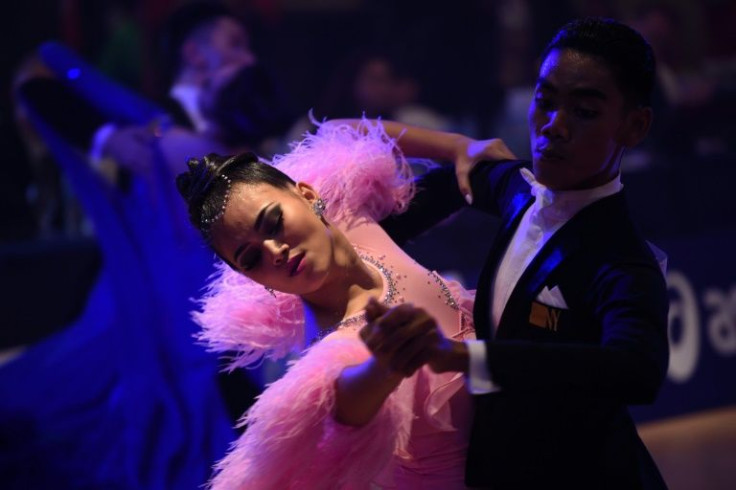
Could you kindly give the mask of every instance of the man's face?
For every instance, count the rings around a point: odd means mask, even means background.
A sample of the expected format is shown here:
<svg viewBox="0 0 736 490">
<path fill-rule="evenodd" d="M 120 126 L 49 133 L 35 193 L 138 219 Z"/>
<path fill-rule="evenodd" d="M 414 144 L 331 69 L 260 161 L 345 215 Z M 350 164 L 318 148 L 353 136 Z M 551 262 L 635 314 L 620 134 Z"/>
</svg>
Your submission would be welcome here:
<svg viewBox="0 0 736 490">
<path fill-rule="evenodd" d="M 211 76 L 217 74 L 220 70 L 234 71 L 245 66 L 250 66 L 256 62 L 256 57 L 251 48 L 247 33 L 243 26 L 233 19 L 228 17 L 221 17 L 215 21 L 206 43 L 201 46 L 208 71 Z"/>
<path fill-rule="evenodd" d="M 605 63 L 594 57 L 569 49 L 560 50 L 556 49 L 550 52 L 543 62 L 528 115 L 530 131 L 534 173 L 539 182 L 554 190 L 566 190 L 590 188 L 604 184 L 614 178 L 619 170 L 619 159 L 623 147 L 620 136 L 626 117 L 623 94 L 617 86 L 612 73 Z"/>
</svg>

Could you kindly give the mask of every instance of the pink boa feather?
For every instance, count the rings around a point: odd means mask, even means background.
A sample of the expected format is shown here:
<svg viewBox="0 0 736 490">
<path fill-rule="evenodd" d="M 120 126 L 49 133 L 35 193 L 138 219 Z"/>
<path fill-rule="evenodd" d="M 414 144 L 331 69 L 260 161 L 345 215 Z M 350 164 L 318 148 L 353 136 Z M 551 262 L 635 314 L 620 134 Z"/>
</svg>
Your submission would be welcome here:
<svg viewBox="0 0 736 490">
<path fill-rule="evenodd" d="M 332 416 L 335 402 L 334 382 L 346 366 L 362 362 L 370 355 L 359 339 L 324 340 L 314 346 L 296 363 L 292 364 L 287 374 L 268 387 L 240 423 L 248 428 L 224 459 L 216 465 L 217 473 L 210 484 L 213 490 L 280 489 L 350 489 L 365 488 L 386 468 L 398 446 L 405 445 L 412 416 L 412 401 L 402 400 L 396 392 L 388 398 L 376 416 L 364 427 L 356 428 L 338 424 Z"/>
</svg>

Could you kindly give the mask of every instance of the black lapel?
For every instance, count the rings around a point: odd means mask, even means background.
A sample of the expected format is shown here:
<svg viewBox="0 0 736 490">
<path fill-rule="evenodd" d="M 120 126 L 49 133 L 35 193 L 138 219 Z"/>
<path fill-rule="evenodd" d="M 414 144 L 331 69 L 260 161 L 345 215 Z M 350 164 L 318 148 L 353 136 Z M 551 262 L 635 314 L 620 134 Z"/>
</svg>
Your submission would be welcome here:
<svg viewBox="0 0 736 490">
<path fill-rule="evenodd" d="M 502 225 L 495 239 L 487 257 L 482 271 L 478 281 L 478 285 L 474 307 L 474 320 L 477 337 L 481 339 L 492 339 L 494 335 L 490 313 L 490 296 L 493 286 L 493 280 L 499 261 L 502 257 L 524 213 L 535 199 L 529 194 L 522 191 L 513 198 L 507 212 L 502 221 Z"/>
<path fill-rule="evenodd" d="M 622 191 L 602 199 L 584 208 L 562 227 L 544 246 L 531 262 L 520 278 L 508 301 L 499 325 L 498 336 L 502 338 L 507 336 L 513 328 L 513 322 L 521 321 L 526 311 L 539 293 L 550 275 L 561 263 L 572 255 L 581 245 L 581 238 L 587 233 L 596 232 L 600 227 L 600 223 L 606 223 L 607 230 L 615 229 L 618 222 L 616 218 L 622 216 L 621 209 L 625 212 L 625 203 Z"/>
<path fill-rule="evenodd" d="M 533 299 L 538 295 L 552 271 L 556 268 L 579 247 L 579 228 L 571 220 L 556 233 L 544 246 L 531 262 L 518 281 L 507 303 L 501 318 L 498 330 L 498 338 L 506 338 L 509 328 L 513 328 L 513 323 L 522 320 Z"/>
</svg>

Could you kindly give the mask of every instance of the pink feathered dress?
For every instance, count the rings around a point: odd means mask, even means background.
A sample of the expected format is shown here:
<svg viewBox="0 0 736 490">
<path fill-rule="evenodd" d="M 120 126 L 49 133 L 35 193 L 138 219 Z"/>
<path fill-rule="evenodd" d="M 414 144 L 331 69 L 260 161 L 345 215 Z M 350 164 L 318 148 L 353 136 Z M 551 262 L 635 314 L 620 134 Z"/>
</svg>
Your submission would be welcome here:
<svg viewBox="0 0 736 490">
<path fill-rule="evenodd" d="M 344 320 L 323 339 L 309 346 L 281 379 L 269 385 L 241 421 L 248 427 L 225 458 L 217 464 L 212 489 L 373 489 L 380 488 L 453 490 L 464 488 L 463 477 L 472 406 L 460 373 L 437 374 L 425 367 L 401 383 L 371 422 L 359 428 L 338 424 L 334 419 L 335 381 L 345 367 L 359 363 L 371 356 L 357 335 L 365 322 L 361 313 Z M 403 157 L 380 127 L 363 122 L 363 134 L 346 126 L 323 126 L 316 136 L 308 136 L 288 154 L 274 160 L 274 164 L 297 180 L 313 184 L 328 202 L 328 218 L 344 232 L 366 264 L 379 271 L 383 279 L 383 301 L 389 305 L 410 302 L 425 308 L 437 320 L 446 336 L 458 340 L 475 338 L 472 323 L 472 295 L 455 282 L 445 280 L 412 260 L 387 235 L 376 222 L 390 213 L 403 210 L 414 194 L 409 169 Z M 305 318 L 299 297 L 278 293 L 271 297 L 262 287 L 221 265 L 194 317 L 203 328 L 201 338 L 216 351 L 236 350 L 240 353 L 231 366 L 249 365 L 263 357 L 278 358 L 303 345 L 306 332 L 313 328 Z"/>
</svg>

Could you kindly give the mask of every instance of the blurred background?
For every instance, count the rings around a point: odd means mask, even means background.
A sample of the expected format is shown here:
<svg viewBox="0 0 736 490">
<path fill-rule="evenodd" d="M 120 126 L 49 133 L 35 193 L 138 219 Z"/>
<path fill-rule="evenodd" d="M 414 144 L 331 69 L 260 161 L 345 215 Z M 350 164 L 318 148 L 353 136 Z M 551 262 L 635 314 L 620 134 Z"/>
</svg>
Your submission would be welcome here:
<svg viewBox="0 0 736 490">
<path fill-rule="evenodd" d="M 313 127 L 309 118 L 380 117 L 481 138 L 501 137 L 519 157 L 529 157 L 526 111 L 533 89 L 539 53 L 557 29 L 571 18 L 590 15 L 618 18 L 639 30 L 651 42 L 658 59 L 654 125 L 646 143 L 624 155 L 622 178 L 631 208 L 645 237 L 668 254 L 671 362 L 666 383 L 655 405 L 631 408 L 644 438 L 671 489 L 731 488 L 736 477 L 736 199 L 736 0 L 567 0 L 468 0 L 463 2 L 366 0 L 246 0 L 203 3 L 171 0 L 27 0 L 2 4 L 0 66 L 0 312 L 0 488 L 151 488 L 196 488 L 236 435 L 230 427 L 267 380 L 279 375 L 280 366 L 267 364 L 250 373 L 217 374 L 223 363 L 194 342 L 188 311 L 211 269 L 211 257 L 191 234 L 171 184 L 189 156 L 249 149 L 266 157 L 289 150 L 288 144 Z M 420 263 L 451 275 L 472 288 L 497 225 L 492 219 L 465 210 L 407 246 Z"/>
</svg>

